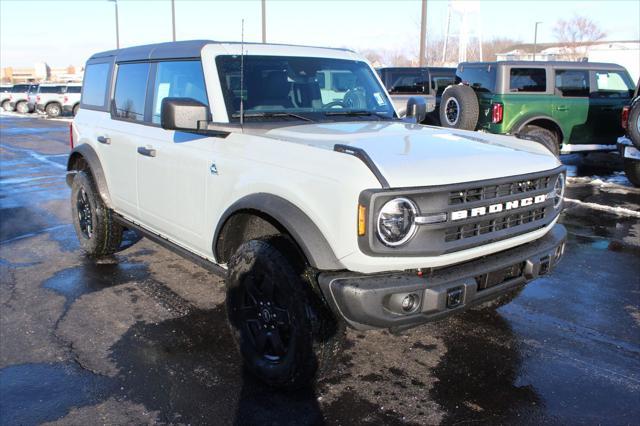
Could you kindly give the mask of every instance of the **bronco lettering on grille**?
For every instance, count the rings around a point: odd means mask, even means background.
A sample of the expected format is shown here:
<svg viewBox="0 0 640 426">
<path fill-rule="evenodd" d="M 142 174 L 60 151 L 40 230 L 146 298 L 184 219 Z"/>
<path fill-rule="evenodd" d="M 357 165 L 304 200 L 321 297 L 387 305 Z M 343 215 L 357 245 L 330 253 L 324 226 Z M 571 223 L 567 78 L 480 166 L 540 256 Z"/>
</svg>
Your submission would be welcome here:
<svg viewBox="0 0 640 426">
<path fill-rule="evenodd" d="M 451 212 L 451 220 L 453 221 L 465 219 L 469 217 L 474 217 L 483 216 L 487 214 L 498 213 L 504 210 L 511 210 L 545 202 L 547 199 L 547 193 L 533 197 L 529 197 L 502 203 L 493 204 L 488 206 L 478 207 L 470 209 L 454 211 Z"/>
</svg>

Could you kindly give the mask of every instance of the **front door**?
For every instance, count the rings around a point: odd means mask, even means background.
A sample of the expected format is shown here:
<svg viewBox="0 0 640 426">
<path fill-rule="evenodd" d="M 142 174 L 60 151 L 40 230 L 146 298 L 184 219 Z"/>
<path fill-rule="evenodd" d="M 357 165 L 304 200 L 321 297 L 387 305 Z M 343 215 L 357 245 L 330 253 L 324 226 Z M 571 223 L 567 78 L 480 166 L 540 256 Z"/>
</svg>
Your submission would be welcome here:
<svg viewBox="0 0 640 426">
<path fill-rule="evenodd" d="M 632 81 L 628 74 L 624 71 L 617 70 L 615 71 L 592 71 L 592 80 L 594 83 L 594 87 L 591 93 L 591 110 L 589 115 L 589 119 L 592 123 L 594 131 L 593 136 L 595 143 L 599 144 L 614 145 L 618 137 L 624 134 L 624 130 L 621 126 L 621 112 L 623 107 L 628 104 L 634 90 Z"/>
<path fill-rule="evenodd" d="M 147 137 L 139 143 L 137 149 L 137 188 L 140 217 L 144 225 L 179 244 L 203 254 L 210 251 L 210 242 L 206 236 L 211 234 L 205 228 L 205 222 L 207 201 L 207 183 L 212 172 L 213 151 L 219 140 L 195 134 L 164 130 L 160 126 L 161 101 L 166 97 L 191 98 L 208 105 L 201 62 L 195 61 L 171 61 L 155 63 L 151 72 L 153 76 L 152 92 L 149 97 L 151 105 L 148 109 L 150 124 L 145 131 Z"/>
</svg>

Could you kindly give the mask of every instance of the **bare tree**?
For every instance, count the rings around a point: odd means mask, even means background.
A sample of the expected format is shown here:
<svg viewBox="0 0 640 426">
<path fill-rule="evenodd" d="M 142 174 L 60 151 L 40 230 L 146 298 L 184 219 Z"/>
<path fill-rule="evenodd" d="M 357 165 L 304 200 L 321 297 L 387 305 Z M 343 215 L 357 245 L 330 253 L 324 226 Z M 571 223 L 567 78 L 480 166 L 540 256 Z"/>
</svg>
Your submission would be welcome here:
<svg viewBox="0 0 640 426">
<path fill-rule="evenodd" d="M 600 28 L 598 24 L 586 17 L 578 15 L 574 15 L 571 19 L 567 20 L 560 19 L 556 23 L 553 29 L 553 34 L 557 41 L 566 45 L 566 54 L 576 60 L 585 55 L 589 45 L 605 38 L 607 34 Z"/>
</svg>

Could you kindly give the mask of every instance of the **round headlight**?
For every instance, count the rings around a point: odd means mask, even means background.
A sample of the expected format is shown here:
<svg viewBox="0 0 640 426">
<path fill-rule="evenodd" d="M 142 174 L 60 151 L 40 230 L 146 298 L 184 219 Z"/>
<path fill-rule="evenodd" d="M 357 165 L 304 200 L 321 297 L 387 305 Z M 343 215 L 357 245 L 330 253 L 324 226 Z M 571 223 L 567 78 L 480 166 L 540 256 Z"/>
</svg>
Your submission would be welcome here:
<svg viewBox="0 0 640 426">
<path fill-rule="evenodd" d="M 561 172 L 556 180 L 553 190 L 550 195 L 552 196 L 554 204 L 554 208 L 559 208 L 562 202 L 564 196 L 565 186 L 565 176 Z"/>
<path fill-rule="evenodd" d="M 413 235 L 416 229 L 415 218 L 417 214 L 417 209 L 415 205 L 411 200 L 404 198 L 397 198 L 387 202 L 381 209 L 377 219 L 377 230 L 380 240 L 385 244 L 389 246 L 398 246 L 407 242 Z"/>
</svg>

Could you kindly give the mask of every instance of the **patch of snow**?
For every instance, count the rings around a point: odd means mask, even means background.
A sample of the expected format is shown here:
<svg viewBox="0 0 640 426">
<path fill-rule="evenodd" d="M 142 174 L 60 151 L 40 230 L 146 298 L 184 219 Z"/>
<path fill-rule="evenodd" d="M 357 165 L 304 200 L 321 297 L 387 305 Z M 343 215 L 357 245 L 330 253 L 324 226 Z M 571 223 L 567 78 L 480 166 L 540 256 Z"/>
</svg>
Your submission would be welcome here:
<svg viewBox="0 0 640 426">
<path fill-rule="evenodd" d="M 640 218 L 640 212 L 622 207 L 616 207 L 598 204 L 597 203 L 585 202 L 578 200 L 567 198 L 565 196 L 564 201 L 570 203 L 586 207 L 595 210 L 603 211 L 611 213 L 616 215 L 623 216 L 631 217 Z"/>
</svg>

